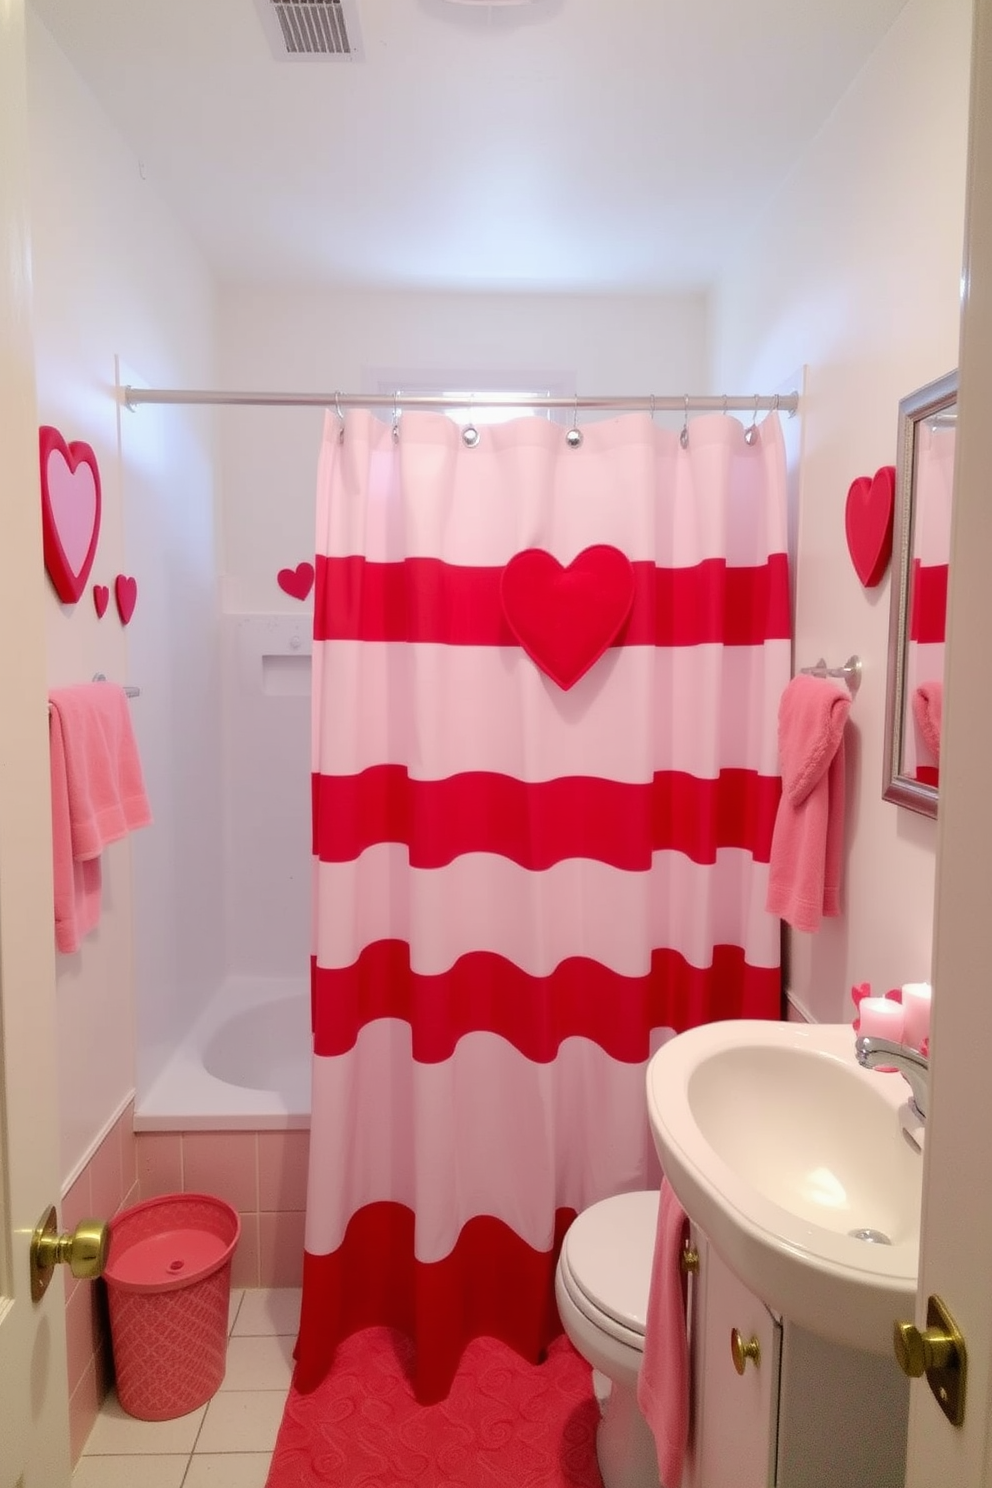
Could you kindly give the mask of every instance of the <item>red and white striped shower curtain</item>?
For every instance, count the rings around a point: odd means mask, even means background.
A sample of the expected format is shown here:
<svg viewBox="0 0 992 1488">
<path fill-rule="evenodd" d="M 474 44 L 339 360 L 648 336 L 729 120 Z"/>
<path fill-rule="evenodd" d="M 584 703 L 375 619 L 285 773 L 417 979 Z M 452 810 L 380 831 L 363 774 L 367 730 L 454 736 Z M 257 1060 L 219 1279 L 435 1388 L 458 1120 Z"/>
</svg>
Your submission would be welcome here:
<svg viewBox="0 0 992 1488">
<path fill-rule="evenodd" d="M 692 422 L 688 446 L 641 414 L 586 426 L 580 449 L 567 448 L 561 427 L 533 417 L 485 428 L 475 449 L 443 415 L 405 414 L 396 441 L 388 425 L 356 411 L 343 431 L 329 415 L 319 469 L 313 725 L 314 914 L 312 1131 L 303 1302 L 296 1382 L 306 1390 L 328 1371 L 337 1341 L 364 1325 L 391 1324 L 415 1337 L 417 1397 L 426 1402 L 445 1395 L 465 1344 L 480 1333 L 499 1337 L 533 1360 L 559 1330 L 552 1289 L 558 1244 L 573 1214 L 603 1197 L 659 1181 L 645 1112 L 644 1071 L 650 1052 L 673 1031 L 721 1017 L 779 1017 L 779 921 L 764 911 L 770 839 L 777 800 L 776 711 L 790 668 L 783 441 L 777 417 L 767 418 L 750 446 L 738 421 L 717 415 Z M 562 691 L 517 643 L 500 599 L 503 568 L 523 549 L 545 549 L 564 565 L 598 544 L 629 558 L 634 599 L 616 640 L 574 686 Z"/>
</svg>

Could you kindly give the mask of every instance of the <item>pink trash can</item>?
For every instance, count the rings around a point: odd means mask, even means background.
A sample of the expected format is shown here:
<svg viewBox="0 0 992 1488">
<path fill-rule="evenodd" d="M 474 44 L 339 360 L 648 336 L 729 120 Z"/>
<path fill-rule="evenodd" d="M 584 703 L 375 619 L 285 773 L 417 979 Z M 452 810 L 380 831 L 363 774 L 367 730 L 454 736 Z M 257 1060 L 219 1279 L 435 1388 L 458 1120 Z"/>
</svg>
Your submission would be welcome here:
<svg viewBox="0 0 992 1488">
<path fill-rule="evenodd" d="M 122 1212 L 111 1221 L 108 1263 L 105 1269 L 118 1397 L 125 1412 L 144 1420 L 165 1420 L 186 1414 L 208 1401 L 221 1385 L 225 1370 L 232 1258 L 240 1233 L 239 1215 L 229 1204 L 209 1194 L 185 1193 L 153 1198 Z"/>
</svg>

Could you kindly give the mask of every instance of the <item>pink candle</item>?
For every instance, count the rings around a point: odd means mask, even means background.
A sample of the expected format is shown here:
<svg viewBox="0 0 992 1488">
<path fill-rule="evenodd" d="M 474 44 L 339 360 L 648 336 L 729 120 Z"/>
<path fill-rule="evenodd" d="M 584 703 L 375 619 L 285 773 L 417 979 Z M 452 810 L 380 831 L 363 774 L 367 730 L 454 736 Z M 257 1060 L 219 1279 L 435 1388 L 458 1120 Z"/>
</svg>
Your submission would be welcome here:
<svg viewBox="0 0 992 1488">
<path fill-rule="evenodd" d="M 925 1038 L 929 1038 L 931 1001 L 931 984 L 922 982 L 902 985 L 902 1002 L 904 1014 L 904 1043 L 915 1049 L 920 1049 Z"/>
<path fill-rule="evenodd" d="M 880 997 L 868 997 L 863 999 L 858 1006 L 858 1013 L 860 1021 L 859 1036 L 868 1036 L 882 1038 L 898 1044 L 903 1042 L 904 1032 L 904 1011 L 902 1006 L 893 1000 Z"/>
</svg>

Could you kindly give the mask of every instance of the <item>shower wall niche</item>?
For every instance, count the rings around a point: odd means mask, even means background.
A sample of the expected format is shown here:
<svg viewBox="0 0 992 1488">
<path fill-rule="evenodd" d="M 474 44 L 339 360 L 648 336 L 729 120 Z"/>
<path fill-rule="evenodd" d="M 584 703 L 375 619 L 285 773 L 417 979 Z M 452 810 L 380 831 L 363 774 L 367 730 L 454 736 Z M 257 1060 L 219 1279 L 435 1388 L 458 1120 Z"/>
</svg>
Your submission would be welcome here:
<svg viewBox="0 0 992 1488">
<path fill-rule="evenodd" d="M 309 741 L 312 622 L 308 609 L 293 613 L 224 614 L 221 624 L 225 727 L 224 776 L 226 882 L 224 907 L 228 976 L 307 981 L 310 945 L 310 778 Z"/>
</svg>

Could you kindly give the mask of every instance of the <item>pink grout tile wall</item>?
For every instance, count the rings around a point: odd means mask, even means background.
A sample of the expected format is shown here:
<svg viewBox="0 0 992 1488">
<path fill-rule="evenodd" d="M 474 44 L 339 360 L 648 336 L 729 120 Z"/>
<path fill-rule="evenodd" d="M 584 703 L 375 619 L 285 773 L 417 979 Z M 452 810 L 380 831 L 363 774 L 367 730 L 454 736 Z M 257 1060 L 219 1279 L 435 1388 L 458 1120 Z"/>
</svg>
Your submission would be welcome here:
<svg viewBox="0 0 992 1488">
<path fill-rule="evenodd" d="M 66 1304 L 67 1364 L 72 1462 L 77 1462 L 112 1381 L 112 1364 L 105 1284 L 74 1279 L 66 1266 L 64 1274 Z M 72 1230 L 81 1219 L 109 1219 L 138 1200 L 139 1195 L 132 1104 L 126 1108 L 62 1199 L 61 1212 L 62 1230 Z"/>
<path fill-rule="evenodd" d="M 289 1287 L 301 1285 L 309 1135 L 305 1130 L 284 1131 L 151 1132 L 135 1134 L 139 1190 L 142 1199 L 173 1192 L 207 1192 L 225 1200 L 239 1212 L 242 1230 L 232 1269 L 233 1287 Z"/>
<path fill-rule="evenodd" d="M 108 1218 L 139 1201 L 167 1193 L 208 1192 L 231 1203 L 240 1214 L 242 1230 L 232 1267 L 232 1287 L 290 1287 L 301 1285 L 309 1135 L 307 1131 L 134 1133 L 132 1104 L 123 1113 L 64 1196 L 61 1216 L 63 1229 L 71 1229 L 83 1218 Z M 77 1281 L 65 1268 L 68 1379 L 72 1460 L 76 1464 L 114 1377 L 105 1284 Z"/>
</svg>

